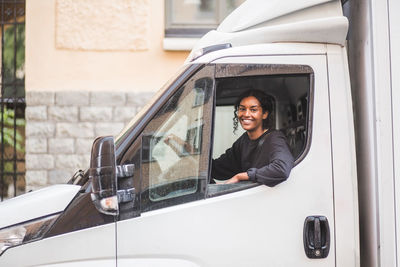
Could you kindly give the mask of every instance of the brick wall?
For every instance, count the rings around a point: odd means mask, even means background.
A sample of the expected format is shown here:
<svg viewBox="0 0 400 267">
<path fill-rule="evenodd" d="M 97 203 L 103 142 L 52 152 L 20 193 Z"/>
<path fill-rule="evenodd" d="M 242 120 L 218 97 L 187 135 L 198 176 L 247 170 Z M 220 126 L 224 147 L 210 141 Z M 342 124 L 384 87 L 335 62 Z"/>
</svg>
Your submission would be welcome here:
<svg viewBox="0 0 400 267">
<path fill-rule="evenodd" d="M 95 137 L 103 135 L 117 135 L 154 93 L 106 92 L 71 92 L 27 92 L 26 97 L 26 184 L 26 191 L 43 187 L 51 184 L 64 183 L 79 169 L 86 169 L 89 165 L 91 146 Z"/>
</svg>

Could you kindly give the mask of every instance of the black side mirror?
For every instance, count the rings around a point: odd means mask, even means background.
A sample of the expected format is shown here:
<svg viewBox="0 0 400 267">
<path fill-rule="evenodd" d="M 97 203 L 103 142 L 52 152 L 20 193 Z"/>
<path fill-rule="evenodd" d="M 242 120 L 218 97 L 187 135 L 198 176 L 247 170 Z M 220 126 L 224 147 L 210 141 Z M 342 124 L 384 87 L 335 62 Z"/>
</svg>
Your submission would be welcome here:
<svg viewBox="0 0 400 267">
<path fill-rule="evenodd" d="M 92 147 L 89 173 L 89 177 L 92 182 L 92 190 L 91 197 L 94 204 L 98 211 L 104 214 L 111 215 L 118 215 L 118 210 L 117 181 L 117 170 L 115 156 L 114 138 L 110 136 L 96 138 Z"/>
</svg>

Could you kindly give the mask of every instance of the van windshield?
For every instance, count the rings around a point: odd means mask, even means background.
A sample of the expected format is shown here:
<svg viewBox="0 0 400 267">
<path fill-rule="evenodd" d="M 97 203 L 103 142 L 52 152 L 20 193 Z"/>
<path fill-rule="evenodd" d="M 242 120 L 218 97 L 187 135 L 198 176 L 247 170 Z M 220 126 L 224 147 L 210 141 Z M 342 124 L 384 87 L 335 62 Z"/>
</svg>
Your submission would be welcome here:
<svg viewBox="0 0 400 267">
<path fill-rule="evenodd" d="M 133 118 L 116 137 L 116 142 L 115 140 L 116 145 L 119 145 L 132 127 L 137 124 L 137 123 L 148 111 L 162 95 L 170 86 L 184 71 L 190 67 L 190 65 L 184 65 L 160 88 L 146 104 Z"/>
</svg>

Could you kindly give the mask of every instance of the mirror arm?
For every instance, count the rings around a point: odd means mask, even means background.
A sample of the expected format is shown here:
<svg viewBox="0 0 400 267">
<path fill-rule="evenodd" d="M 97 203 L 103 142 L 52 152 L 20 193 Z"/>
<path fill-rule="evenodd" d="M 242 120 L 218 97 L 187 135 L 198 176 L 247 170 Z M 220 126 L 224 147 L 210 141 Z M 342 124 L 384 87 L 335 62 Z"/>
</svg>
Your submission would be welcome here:
<svg viewBox="0 0 400 267">
<path fill-rule="evenodd" d="M 117 191 L 118 201 L 119 203 L 123 203 L 130 202 L 134 201 L 136 193 L 136 192 L 135 188 L 131 188 L 123 190 L 119 190 Z"/>
<path fill-rule="evenodd" d="M 122 178 L 133 177 L 134 176 L 134 172 L 135 166 L 134 164 L 128 164 L 124 165 L 119 165 L 115 168 L 117 168 L 117 176 L 118 178 Z"/>
<path fill-rule="evenodd" d="M 120 165 L 116 166 L 116 170 L 117 176 L 118 179 L 122 179 L 129 178 L 134 176 L 135 165 L 133 164 L 126 164 L 124 165 Z M 117 191 L 118 201 L 120 203 L 133 202 L 135 198 L 136 192 L 135 188 L 129 188 L 127 189 L 122 189 Z"/>
</svg>

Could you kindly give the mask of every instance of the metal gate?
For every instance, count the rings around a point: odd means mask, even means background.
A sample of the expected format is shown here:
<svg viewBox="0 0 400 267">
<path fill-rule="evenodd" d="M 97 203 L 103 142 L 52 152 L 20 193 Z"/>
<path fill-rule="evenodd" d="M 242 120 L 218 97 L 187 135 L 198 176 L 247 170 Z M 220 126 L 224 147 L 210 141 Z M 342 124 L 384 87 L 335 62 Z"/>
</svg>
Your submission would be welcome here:
<svg viewBox="0 0 400 267">
<path fill-rule="evenodd" d="M 25 0 L 0 0 L 1 23 L 1 84 L 0 107 L 0 188 L 1 200 L 15 196 L 25 191 L 25 122 L 24 118 L 25 110 Z"/>
</svg>

